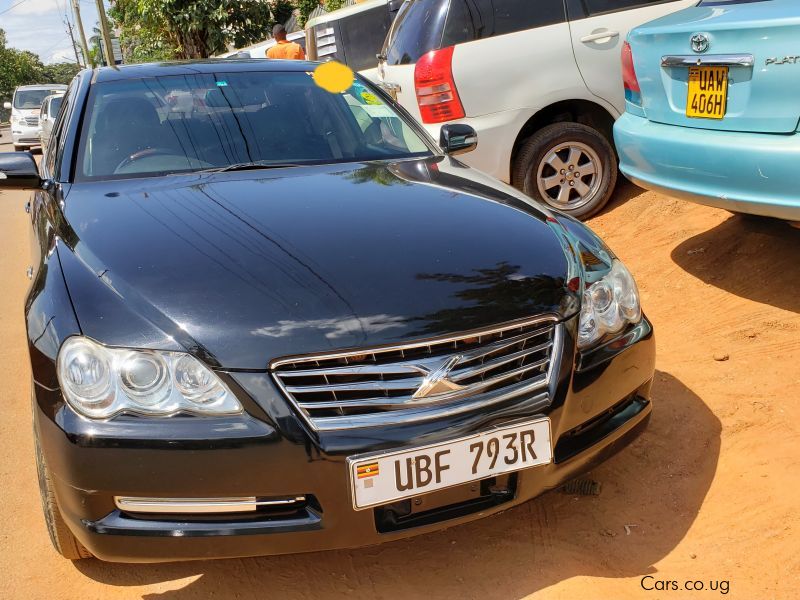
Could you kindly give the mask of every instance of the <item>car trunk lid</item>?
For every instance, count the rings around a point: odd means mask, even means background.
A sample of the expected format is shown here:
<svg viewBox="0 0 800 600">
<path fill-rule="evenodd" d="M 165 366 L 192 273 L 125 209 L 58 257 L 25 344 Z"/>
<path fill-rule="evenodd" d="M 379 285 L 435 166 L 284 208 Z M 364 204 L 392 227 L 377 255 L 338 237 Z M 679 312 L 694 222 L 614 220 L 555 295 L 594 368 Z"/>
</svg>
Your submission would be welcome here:
<svg viewBox="0 0 800 600">
<path fill-rule="evenodd" d="M 641 87 L 643 106 L 648 119 L 657 122 L 696 128 L 771 133 L 789 133 L 796 131 L 800 114 L 800 104 L 785 101 L 800 94 L 800 55 L 800 47 L 795 43 L 800 32 L 800 14 L 787 18 L 787 2 L 783 0 L 771 0 L 759 2 L 702 5 L 663 18 L 632 32 L 631 40 L 637 76 Z M 727 105 L 722 119 L 688 117 L 690 69 L 701 65 L 700 78 L 719 76 L 719 71 L 712 72 L 711 67 L 720 66 L 728 72 Z"/>
</svg>

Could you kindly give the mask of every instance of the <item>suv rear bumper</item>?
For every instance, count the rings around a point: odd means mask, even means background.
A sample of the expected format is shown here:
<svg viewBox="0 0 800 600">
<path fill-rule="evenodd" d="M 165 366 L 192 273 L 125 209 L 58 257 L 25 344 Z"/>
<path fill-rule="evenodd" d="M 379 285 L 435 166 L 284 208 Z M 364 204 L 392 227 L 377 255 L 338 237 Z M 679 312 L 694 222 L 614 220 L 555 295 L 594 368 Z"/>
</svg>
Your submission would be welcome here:
<svg viewBox="0 0 800 600">
<path fill-rule="evenodd" d="M 747 213 L 800 222 L 800 201 L 793 176 L 800 153 L 800 134 L 782 135 L 705 130 L 656 123 L 626 112 L 616 123 L 614 129 L 615 142 L 620 158 L 620 169 L 627 178 L 640 186 L 682 199 L 735 212 Z"/>
<path fill-rule="evenodd" d="M 545 411 L 551 419 L 554 447 L 554 463 L 517 472 L 504 498 L 484 494 L 467 500 L 470 483 L 448 491 L 456 494 L 456 503 L 434 504 L 436 493 L 418 497 L 425 508 L 429 503 L 433 509 L 394 527 L 383 508 L 353 511 L 345 461 L 351 450 L 337 450 L 335 442 L 322 449 L 282 407 L 277 427 L 247 414 L 214 424 L 201 418 L 152 426 L 145 433 L 134 419 L 116 419 L 107 423 L 89 422 L 62 405 L 52 416 L 48 409 L 61 393 L 35 386 L 35 424 L 63 517 L 74 534 L 99 559 L 118 562 L 150 562 L 281 554 L 372 545 L 446 528 L 490 515 L 531 499 L 588 470 L 623 448 L 644 430 L 651 414 L 650 391 L 654 369 L 655 343 L 649 322 L 644 320 L 625 334 L 583 358 L 579 371 L 571 372 L 554 393 L 552 406 Z M 235 515 L 197 518 L 193 515 L 127 515 L 115 506 L 114 496 L 169 498 L 287 497 L 301 495 L 308 499 L 307 504 L 286 514 Z M 486 427 L 488 415 L 476 415 L 469 421 L 438 423 L 441 439 L 451 439 Z M 266 374 L 254 373 L 236 378 L 250 394 L 271 394 Z M 526 409 L 523 403 L 494 415 L 494 423 L 539 416 L 540 411 Z"/>
</svg>

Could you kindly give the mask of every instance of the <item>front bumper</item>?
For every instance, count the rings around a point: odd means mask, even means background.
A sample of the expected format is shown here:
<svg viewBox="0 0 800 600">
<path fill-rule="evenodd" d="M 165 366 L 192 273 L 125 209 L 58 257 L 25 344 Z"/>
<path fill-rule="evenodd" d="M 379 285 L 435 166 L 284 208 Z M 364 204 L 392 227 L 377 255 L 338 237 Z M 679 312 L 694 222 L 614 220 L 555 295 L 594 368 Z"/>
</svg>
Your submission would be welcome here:
<svg viewBox="0 0 800 600">
<path fill-rule="evenodd" d="M 62 404 L 59 392 L 35 385 L 35 423 L 64 518 L 75 535 L 99 559 L 121 562 L 146 562 L 278 554 L 366 546 L 436 530 L 480 518 L 524 502 L 588 470 L 629 443 L 644 429 L 652 411 L 649 398 L 654 368 L 655 344 L 650 323 L 645 321 L 587 356 L 564 351 L 560 377 L 552 382 L 550 416 L 554 446 L 554 463 L 512 475 L 508 496 L 474 498 L 445 505 L 431 501 L 432 509 L 401 526 L 388 526 L 382 508 L 353 511 L 345 462 L 349 455 L 392 447 L 412 446 L 459 437 L 500 423 L 538 416 L 523 400 L 484 414 L 461 415 L 446 421 L 394 431 L 338 433 L 322 438 L 308 432 L 265 373 L 230 373 L 229 385 L 242 397 L 248 416 L 208 420 L 188 417 L 142 424 L 142 419 L 118 418 L 103 424 L 81 419 Z M 281 497 L 302 495 L 309 501 L 287 513 L 193 518 L 189 515 L 129 515 L 115 508 L 114 496 L 170 498 Z M 419 497 L 424 506 L 437 493 Z"/>
<path fill-rule="evenodd" d="M 12 143 L 15 145 L 21 146 L 40 145 L 40 140 L 41 128 L 25 126 L 14 124 L 11 128 Z"/>
<path fill-rule="evenodd" d="M 640 186 L 678 198 L 732 211 L 796 221 L 800 220 L 800 201 L 792 175 L 800 157 L 800 134 L 786 135 L 704 130 L 656 123 L 626 112 L 615 124 L 614 135 L 620 158 L 620 169 L 627 178 Z"/>
</svg>

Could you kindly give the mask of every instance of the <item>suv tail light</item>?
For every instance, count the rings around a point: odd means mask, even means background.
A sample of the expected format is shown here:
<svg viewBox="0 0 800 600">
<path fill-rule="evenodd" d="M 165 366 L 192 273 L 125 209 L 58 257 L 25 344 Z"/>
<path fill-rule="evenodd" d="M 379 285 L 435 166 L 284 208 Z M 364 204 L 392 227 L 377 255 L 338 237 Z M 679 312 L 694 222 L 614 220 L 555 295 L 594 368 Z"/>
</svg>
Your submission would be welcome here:
<svg viewBox="0 0 800 600">
<path fill-rule="evenodd" d="M 452 72 L 452 66 L 453 46 L 437 50 L 433 50 L 420 57 L 416 64 L 414 77 L 416 94 L 421 116 L 423 123 L 439 123 L 464 117 L 465 113 L 456 88 Z"/>
<path fill-rule="evenodd" d="M 630 44 L 626 41 L 623 46 L 622 51 L 622 73 L 625 92 L 625 97 L 627 101 L 638 106 L 642 106 L 641 91 L 637 76 L 635 71 L 632 50 Z"/>
</svg>

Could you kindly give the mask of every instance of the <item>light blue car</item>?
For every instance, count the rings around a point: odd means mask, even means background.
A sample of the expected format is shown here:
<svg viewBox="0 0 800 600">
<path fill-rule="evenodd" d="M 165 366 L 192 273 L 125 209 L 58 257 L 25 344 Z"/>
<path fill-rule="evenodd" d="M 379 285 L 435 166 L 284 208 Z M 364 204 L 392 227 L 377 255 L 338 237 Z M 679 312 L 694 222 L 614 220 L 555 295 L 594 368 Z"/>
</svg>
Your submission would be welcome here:
<svg viewBox="0 0 800 600">
<path fill-rule="evenodd" d="M 800 0 L 702 0 L 698 5 L 633 29 L 622 53 L 627 112 L 615 123 L 614 134 L 623 174 L 640 186 L 683 199 L 736 212 L 767 216 L 798 222 L 800 218 Z"/>
</svg>

